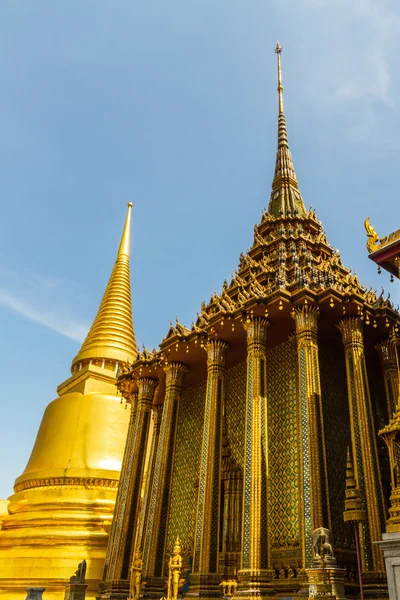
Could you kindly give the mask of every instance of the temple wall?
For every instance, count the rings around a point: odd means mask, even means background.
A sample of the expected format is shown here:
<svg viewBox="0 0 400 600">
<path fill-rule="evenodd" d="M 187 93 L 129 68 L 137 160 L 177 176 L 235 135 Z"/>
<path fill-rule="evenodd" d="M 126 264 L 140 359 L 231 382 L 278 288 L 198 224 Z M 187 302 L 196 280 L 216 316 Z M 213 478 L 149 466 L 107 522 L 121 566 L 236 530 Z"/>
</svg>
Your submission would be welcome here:
<svg viewBox="0 0 400 600">
<path fill-rule="evenodd" d="M 288 341 L 267 351 L 268 432 L 269 458 L 269 522 L 271 545 L 273 557 L 278 558 L 276 550 L 295 548 L 299 547 L 300 539 L 300 519 L 299 462 L 297 412 L 297 354 L 295 345 L 292 341 Z"/>
<path fill-rule="evenodd" d="M 167 543 L 167 555 L 171 555 L 177 535 L 181 539 L 182 555 L 187 558 L 193 555 L 193 549 L 197 502 L 199 467 L 202 439 L 206 385 L 206 380 L 183 390 L 179 410 L 174 469 L 173 473 Z"/>
<path fill-rule="evenodd" d="M 270 456 L 270 520 L 271 544 L 273 549 L 294 549 L 299 547 L 300 539 L 300 519 L 299 464 L 297 434 L 297 355 L 294 342 L 288 341 L 267 351 L 268 430 L 268 440 Z M 198 472 L 201 450 L 206 382 L 204 381 L 184 390 L 181 398 L 177 432 L 175 463 L 173 477 L 168 533 L 168 554 L 171 553 L 177 534 L 181 540 L 183 554 L 187 558 L 193 555 L 193 545 L 198 486 Z M 227 434 L 232 454 L 237 462 L 243 469 L 246 390 L 246 361 L 226 370 L 225 382 L 226 416 Z"/>
<path fill-rule="evenodd" d="M 297 568 L 301 541 L 301 519 L 297 397 L 297 373 L 298 369 L 296 345 L 293 341 L 287 341 L 267 351 L 268 442 L 269 454 L 269 526 L 274 567 L 278 569 L 289 564 Z M 167 554 L 171 553 L 177 534 L 181 540 L 183 554 L 186 559 L 193 555 L 193 547 L 198 487 L 198 472 L 201 452 L 206 380 L 183 391 L 180 406 L 168 528 L 168 543 Z M 352 537 L 344 526 L 343 518 L 346 469 L 346 449 L 350 439 L 348 405 L 344 358 L 342 352 L 321 343 L 319 349 L 323 412 L 327 458 L 329 494 L 333 534 L 338 547 L 351 549 Z M 246 361 L 226 370 L 225 385 L 227 435 L 234 460 L 243 468 L 246 390 Z M 342 417 L 338 423 L 337 414 Z"/>
<path fill-rule="evenodd" d="M 346 460 L 347 448 L 350 443 L 350 422 L 346 381 L 344 353 L 325 344 L 319 343 L 320 374 L 325 440 L 328 477 L 329 497 L 331 516 L 331 527 L 336 548 L 349 549 L 354 545 L 352 530 L 344 524 L 343 516 L 345 493 L 346 471 Z"/>
</svg>

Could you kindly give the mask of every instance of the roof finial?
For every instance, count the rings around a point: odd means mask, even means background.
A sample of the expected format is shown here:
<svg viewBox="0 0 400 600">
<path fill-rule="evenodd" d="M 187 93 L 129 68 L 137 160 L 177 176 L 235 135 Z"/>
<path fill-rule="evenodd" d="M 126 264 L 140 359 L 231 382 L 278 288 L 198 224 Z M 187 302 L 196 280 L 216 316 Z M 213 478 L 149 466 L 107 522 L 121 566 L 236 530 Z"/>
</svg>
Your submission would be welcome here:
<svg viewBox="0 0 400 600">
<path fill-rule="evenodd" d="M 271 196 L 268 208 L 268 212 L 275 217 L 299 216 L 305 215 L 306 210 L 299 189 L 289 147 L 286 124 L 283 106 L 283 91 L 281 67 L 281 58 L 282 48 L 278 41 L 274 52 L 277 54 L 278 78 L 278 100 L 279 104 L 278 121 L 278 144 L 274 176 Z"/>
<path fill-rule="evenodd" d="M 277 41 L 277 46 L 276 44 L 275 52 L 277 55 L 278 77 L 278 85 L 277 92 L 278 90 L 279 110 L 279 114 L 284 114 L 283 105 L 283 87 L 282 83 L 281 62 L 281 58 L 282 48 L 279 43 L 279 41 Z"/>
</svg>

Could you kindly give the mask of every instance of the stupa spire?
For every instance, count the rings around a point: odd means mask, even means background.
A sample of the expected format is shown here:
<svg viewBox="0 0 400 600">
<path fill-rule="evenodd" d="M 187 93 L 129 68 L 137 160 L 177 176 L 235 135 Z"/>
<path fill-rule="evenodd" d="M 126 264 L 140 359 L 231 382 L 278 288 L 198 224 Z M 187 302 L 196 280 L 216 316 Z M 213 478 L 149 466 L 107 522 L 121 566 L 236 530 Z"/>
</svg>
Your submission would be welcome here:
<svg viewBox="0 0 400 600">
<path fill-rule="evenodd" d="M 77 363 L 92 359 L 109 360 L 122 363 L 133 362 L 136 357 L 137 351 L 132 319 L 129 264 L 130 258 L 130 236 L 132 203 L 128 203 L 128 209 L 120 244 L 115 264 L 97 314 L 86 338 L 79 352 L 72 362 L 72 369 Z"/>
<path fill-rule="evenodd" d="M 286 216 L 298 214 L 305 214 L 305 206 L 298 187 L 298 183 L 294 169 L 291 154 L 289 148 L 286 122 L 283 105 L 283 87 L 282 82 L 281 59 L 282 48 L 278 41 L 275 50 L 277 57 L 278 79 L 278 145 L 276 157 L 275 169 L 271 195 L 268 210 L 268 212 L 274 216 Z"/>
<path fill-rule="evenodd" d="M 343 515 L 345 523 L 351 521 L 358 522 L 364 521 L 366 517 L 365 512 L 363 509 L 360 492 L 357 486 L 352 459 L 351 457 L 350 448 L 347 448 L 346 471 L 346 479 L 345 502 L 345 510 Z"/>
</svg>

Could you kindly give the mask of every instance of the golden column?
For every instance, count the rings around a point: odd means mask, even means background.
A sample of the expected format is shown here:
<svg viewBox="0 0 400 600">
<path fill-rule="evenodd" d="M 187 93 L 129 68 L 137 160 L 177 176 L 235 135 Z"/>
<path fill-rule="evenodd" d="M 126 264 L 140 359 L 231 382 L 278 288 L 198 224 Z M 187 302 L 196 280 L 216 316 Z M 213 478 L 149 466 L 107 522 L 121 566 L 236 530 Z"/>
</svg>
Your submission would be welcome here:
<svg viewBox="0 0 400 600">
<path fill-rule="evenodd" d="M 270 544 L 268 522 L 268 447 L 267 436 L 268 432 L 266 386 L 266 341 L 269 322 L 262 317 L 247 320 L 247 382 L 246 405 L 243 508 L 241 568 L 238 573 L 239 583 L 237 591 L 241 597 L 268 596 L 275 594 L 270 583 L 275 572 L 271 569 Z"/>
<path fill-rule="evenodd" d="M 128 433 L 128 441 L 125 450 L 122 471 L 125 475 L 119 486 L 108 546 L 102 588 L 102 598 L 119 598 L 121 593 L 129 593 L 129 575 L 132 551 L 135 539 L 146 453 L 150 423 L 153 398 L 157 383 L 156 379 L 146 378 L 137 379 L 138 391 L 136 416 L 131 421 Z"/>
<path fill-rule="evenodd" d="M 243 490 L 243 478 L 241 469 L 229 454 L 222 474 L 223 492 L 222 550 L 220 560 L 220 566 L 225 580 L 236 577 L 241 546 L 241 522 Z M 226 447 L 222 453 L 229 451 Z"/>
<path fill-rule="evenodd" d="M 363 331 L 363 323 L 361 319 L 356 317 L 349 317 L 342 320 L 338 325 L 344 343 L 350 418 L 352 451 L 356 481 L 361 494 L 363 509 L 367 511 L 367 520 L 360 525 L 360 539 L 362 566 L 364 571 L 382 571 L 384 567 L 381 551 L 377 545 L 371 542 L 381 541 L 381 533 L 384 528 L 384 507 L 381 483 L 379 472 L 376 439 L 376 433 L 374 427 L 364 350 Z"/>
<path fill-rule="evenodd" d="M 399 373 L 397 361 L 396 342 L 392 338 L 377 344 L 375 348 L 378 352 L 383 372 L 386 396 L 387 400 L 388 420 L 391 419 L 396 410 L 396 405 L 399 394 Z"/>
<path fill-rule="evenodd" d="M 205 349 L 207 353 L 207 387 L 203 428 L 203 436 L 200 466 L 199 486 L 193 567 L 191 582 L 193 595 L 221 595 L 221 589 L 218 587 L 221 579 L 218 570 L 220 526 L 221 456 L 225 363 L 226 353 L 229 345 L 221 340 L 215 339 L 207 342 Z"/>
<path fill-rule="evenodd" d="M 149 503 L 147 522 L 145 526 L 144 551 L 144 571 L 146 583 L 146 595 L 162 593 L 165 581 L 164 572 L 164 564 L 165 546 L 167 531 L 168 513 L 177 426 L 179 407 L 184 375 L 188 369 L 185 364 L 170 362 L 164 368 L 166 375 L 166 388 L 153 478 L 151 495 L 148 499 Z"/>
<path fill-rule="evenodd" d="M 150 495 L 152 490 L 157 453 L 163 405 L 153 405 L 152 409 L 153 429 L 153 433 L 151 443 L 150 455 L 149 455 L 147 475 L 146 479 L 142 505 L 140 513 L 138 530 L 135 547 L 143 553 L 143 537 L 148 516 L 150 499 Z"/>
<path fill-rule="evenodd" d="M 304 566 L 310 566 L 313 557 L 312 540 L 312 534 L 315 529 L 322 526 L 331 528 L 328 489 L 325 445 L 322 408 L 317 334 L 319 313 L 318 308 L 305 305 L 294 310 L 293 316 L 296 326 L 297 349 L 298 355 L 300 412 L 299 426 L 301 438 L 301 455 L 303 480 L 302 484 L 303 516 L 303 562 Z"/>
</svg>

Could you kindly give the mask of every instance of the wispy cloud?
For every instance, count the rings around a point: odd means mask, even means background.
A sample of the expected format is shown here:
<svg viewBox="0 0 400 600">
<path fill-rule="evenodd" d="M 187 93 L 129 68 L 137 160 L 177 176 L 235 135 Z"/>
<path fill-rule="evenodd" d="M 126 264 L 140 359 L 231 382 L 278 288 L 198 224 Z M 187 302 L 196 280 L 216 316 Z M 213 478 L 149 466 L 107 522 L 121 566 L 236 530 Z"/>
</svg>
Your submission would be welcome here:
<svg viewBox="0 0 400 600">
<path fill-rule="evenodd" d="M 400 99 L 400 87 L 397 83 L 399 76 L 397 56 L 397 41 L 400 34 L 400 7 L 388 0 L 351 0 L 304 0 L 304 4 L 312 14 L 317 35 L 306 43 L 314 44 L 316 37 L 320 48 L 326 48 L 326 52 L 316 53 L 310 71 L 314 82 L 318 81 L 318 86 L 310 86 L 316 110 L 329 111 L 340 113 L 350 141 L 366 143 L 372 146 L 393 138 L 390 132 L 386 132 L 382 111 L 391 111 L 391 120 L 393 127 L 397 124 L 399 114 L 396 107 Z"/>
<path fill-rule="evenodd" d="M 41 324 L 66 337 L 81 342 L 84 338 L 89 328 L 88 324 L 77 319 L 73 316 L 68 299 L 73 297 L 77 300 L 79 294 L 79 289 L 74 283 L 49 277 L 43 277 L 36 273 L 22 274 L 0 267 L 0 307 L 9 310 L 37 323 Z M 67 302 L 62 301 L 66 298 Z"/>
</svg>

